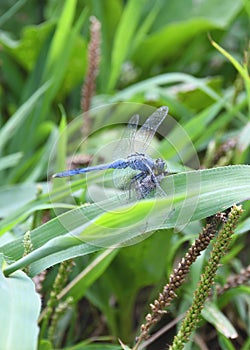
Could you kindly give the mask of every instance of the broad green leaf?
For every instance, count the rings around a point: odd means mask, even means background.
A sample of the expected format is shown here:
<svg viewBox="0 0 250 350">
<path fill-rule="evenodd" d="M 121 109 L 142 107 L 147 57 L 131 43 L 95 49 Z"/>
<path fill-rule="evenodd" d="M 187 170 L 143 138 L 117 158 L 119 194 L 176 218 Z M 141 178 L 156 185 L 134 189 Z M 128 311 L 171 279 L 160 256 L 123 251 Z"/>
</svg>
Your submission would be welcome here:
<svg viewBox="0 0 250 350">
<path fill-rule="evenodd" d="M 26 70 L 31 71 L 39 55 L 41 48 L 46 40 L 46 38 L 49 34 L 52 29 L 53 29 L 54 25 L 53 21 L 47 21 L 49 22 L 42 23 L 37 26 L 33 25 L 29 26 L 29 25 L 25 26 L 22 31 L 20 40 L 16 41 L 10 36 L 8 32 L 0 31 L 0 41 L 3 46 L 8 53 Z"/>
<path fill-rule="evenodd" d="M 233 339 L 237 337 L 238 336 L 237 332 L 229 320 L 224 315 L 215 305 L 214 303 L 208 302 L 207 302 L 204 309 L 202 311 L 202 316 L 209 322 L 221 333 L 226 337 L 229 338 Z"/>
<path fill-rule="evenodd" d="M 198 87 L 191 86 L 187 84 L 182 84 L 179 88 L 176 96 L 180 102 L 184 104 L 189 110 L 196 111 L 196 113 L 199 113 L 211 106 L 212 103 L 214 102 L 212 98 L 205 93 Z M 210 77 L 206 82 L 206 86 L 210 87 L 214 91 L 220 95 L 222 87 L 222 81 L 221 77 Z M 184 115 L 180 121 L 187 121 L 188 118 Z M 227 97 L 228 96 L 224 96 L 224 101 L 219 101 L 226 103 Z M 171 92 L 171 87 L 170 90 Z"/>
<path fill-rule="evenodd" d="M 145 238 L 157 229 L 176 227 L 180 229 L 188 223 L 207 217 L 224 210 L 236 203 L 242 202 L 250 198 L 250 185 L 249 181 L 250 171 L 250 166 L 246 165 L 231 166 L 199 171 L 192 171 L 166 177 L 162 183 L 162 187 L 168 195 L 162 198 L 154 198 L 130 204 L 119 206 L 120 201 L 116 202 L 112 200 L 78 208 L 59 216 L 34 230 L 31 234 L 31 239 L 36 237 L 35 250 L 25 257 L 10 265 L 6 270 L 8 274 L 29 264 L 37 271 L 35 266 L 42 260 L 39 268 L 46 268 L 57 262 L 98 250 L 103 247 L 118 246 L 133 244 Z M 4 253 L 8 256 L 12 256 L 11 249 L 13 243 L 2 247 Z"/>
<path fill-rule="evenodd" d="M 26 276 L 24 272 L 20 271 L 17 271 L 9 277 L 6 278 L 1 271 L 0 278 L 0 293 L 1 311 L 0 313 L 1 329 L 4 335 L 0 339 L 0 348 L 5 350 L 20 349 L 20 345 L 24 349 L 36 349 L 37 347 L 38 334 L 39 330 L 37 324 L 39 314 L 41 306 L 40 298 L 35 291 L 35 286 L 31 279 Z"/>
<path fill-rule="evenodd" d="M 11 185 L 13 186 L 8 185 L 0 187 L 0 200 L 1 214 L 2 218 L 6 217 L 19 208 L 24 206 L 28 203 L 35 199 L 38 191 L 38 184 L 18 184 L 16 185 Z M 15 198 L 15 200 L 11 199 Z"/>
<path fill-rule="evenodd" d="M 75 207 L 74 205 L 61 202 L 62 203 L 58 202 L 73 192 L 81 189 L 84 185 L 84 181 L 80 180 L 75 182 L 71 188 L 67 185 L 62 186 L 55 190 L 51 194 L 47 192 L 49 188 L 49 183 L 33 184 L 27 184 L 27 187 L 21 185 L 17 185 L 12 188 L 11 186 L 8 187 L 7 185 L 0 189 L 0 195 L 3 190 L 3 195 L 5 196 L 6 202 L 2 202 L 0 197 L 0 203 L 2 203 L 6 209 L 11 208 L 10 214 L 0 221 L 0 235 L 14 227 L 16 225 L 25 220 L 31 214 L 38 210 L 54 207 L 55 208 L 71 208 Z M 16 189 L 18 195 L 16 204 L 11 200 L 9 195 L 13 194 Z M 39 194 L 41 187 L 44 194 Z M 24 192 L 26 187 L 27 189 L 27 193 Z M 40 195 L 36 196 L 36 193 Z M 53 204 L 50 203 L 52 200 Z"/>
<path fill-rule="evenodd" d="M 223 28 L 228 25 L 233 17 L 235 17 L 242 7 L 242 2 L 238 0 L 232 4 L 231 0 L 227 0 L 219 3 L 215 0 L 209 1 L 202 1 L 197 5 L 190 0 L 186 1 L 180 6 L 177 2 L 173 1 L 163 1 L 162 5 L 151 32 L 144 41 L 138 48 L 133 57 L 135 63 L 145 71 L 153 66 L 155 62 L 159 63 L 178 54 L 183 54 L 183 47 L 195 37 L 212 29 Z M 222 12 L 226 16 L 221 16 Z M 166 13 L 168 14 L 166 19 Z"/>
</svg>

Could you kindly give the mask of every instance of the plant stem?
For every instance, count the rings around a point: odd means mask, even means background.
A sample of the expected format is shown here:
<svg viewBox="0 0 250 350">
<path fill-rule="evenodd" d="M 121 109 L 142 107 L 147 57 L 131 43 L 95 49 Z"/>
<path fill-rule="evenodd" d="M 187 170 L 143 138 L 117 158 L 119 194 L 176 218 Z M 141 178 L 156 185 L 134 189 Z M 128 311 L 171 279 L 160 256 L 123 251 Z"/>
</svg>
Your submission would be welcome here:
<svg viewBox="0 0 250 350">
<path fill-rule="evenodd" d="M 241 206 L 236 206 L 235 204 L 232 208 L 227 221 L 219 232 L 206 267 L 204 274 L 202 274 L 199 285 L 197 289 L 194 294 L 193 302 L 184 319 L 182 323 L 178 333 L 175 337 L 173 343 L 169 349 L 172 350 L 179 350 L 183 349 L 185 343 L 187 343 L 192 333 L 197 327 L 204 304 L 209 294 L 211 288 L 214 282 L 214 280 L 221 258 L 225 255 L 230 243 L 232 234 L 235 227 L 238 221 L 239 217 L 243 210 L 242 210 Z"/>
</svg>

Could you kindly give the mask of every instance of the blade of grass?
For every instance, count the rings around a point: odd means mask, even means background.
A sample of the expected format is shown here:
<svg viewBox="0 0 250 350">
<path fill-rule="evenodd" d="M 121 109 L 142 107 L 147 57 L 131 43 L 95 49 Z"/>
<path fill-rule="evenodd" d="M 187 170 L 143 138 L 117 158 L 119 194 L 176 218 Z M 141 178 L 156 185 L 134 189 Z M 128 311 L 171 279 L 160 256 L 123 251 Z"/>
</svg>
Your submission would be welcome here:
<svg viewBox="0 0 250 350">
<path fill-rule="evenodd" d="M 73 26 L 73 16 L 75 12 L 76 0 L 72 1 L 66 1 L 54 35 L 51 42 L 47 43 L 48 47 L 44 47 L 44 62 L 43 71 L 40 73 L 40 67 L 34 70 L 33 75 L 38 75 L 39 79 L 30 75 L 30 80 L 36 83 L 38 85 L 30 84 L 31 91 L 24 91 L 27 96 L 44 81 L 50 79 L 51 84 L 43 98 L 39 100 L 33 113 L 28 116 L 26 124 L 21 127 L 20 134 L 22 131 L 31 135 L 37 135 L 38 126 L 47 118 L 52 102 L 59 90 L 65 76 L 67 67 L 78 35 L 83 23 L 85 20 L 87 15 L 87 11 L 83 11 L 80 15 L 76 23 Z M 30 150 L 34 148 L 36 137 L 24 139 L 20 146 L 25 152 L 27 158 L 29 157 L 31 152 Z M 69 16 L 65 23 L 63 23 L 64 18 Z M 55 38 L 59 38 L 59 42 L 55 41 Z"/>
<path fill-rule="evenodd" d="M 66 168 L 67 145 L 67 131 L 66 127 L 67 127 L 65 111 L 61 106 L 61 115 L 62 115 L 60 124 L 59 129 L 59 135 L 58 139 L 59 141 L 57 145 L 57 152 L 56 165 L 54 171 L 57 172 L 61 171 Z M 55 188 L 67 183 L 67 179 L 65 178 L 66 179 L 61 179 L 63 180 L 61 184 L 60 185 L 58 181 L 53 183 L 54 188 Z M 48 178 L 49 176 L 51 174 L 48 174 Z"/>
<path fill-rule="evenodd" d="M 1 157 L 0 170 L 1 171 L 5 169 L 13 167 L 19 162 L 22 157 L 22 153 L 20 152 L 16 152 L 18 153 L 11 154 L 2 158 Z"/>
<path fill-rule="evenodd" d="M 249 120 L 250 118 L 250 79 L 247 67 L 248 66 L 244 65 L 242 66 L 237 60 L 224 49 L 218 44 L 213 40 L 210 37 L 211 44 L 224 56 L 230 61 L 241 76 L 244 81 L 247 93 L 248 98 L 248 102 Z"/>
<path fill-rule="evenodd" d="M 39 264 L 39 268 L 46 268 L 53 263 L 88 253 L 92 250 L 97 250 L 106 247 L 127 244 L 129 239 L 130 244 L 137 242 L 137 238 L 141 239 L 147 237 L 149 233 L 161 228 L 177 227 L 212 215 L 219 211 L 222 211 L 236 203 L 250 199 L 250 186 L 249 182 L 250 166 L 244 166 L 231 166 L 199 171 L 192 171 L 167 177 L 162 183 L 163 187 L 168 193 L 167 197 L 160 199 L 153 199 L 118 207 L 113 206 L 114 210 L 107 211 L 108 206 L 112 207 L 113 202 L 102 203 L 102 210 L 100 204 L 96 205 L 84 206 L 61 215 L 31 232 L 31 237 L 35 247 L 41 246 L 28 255 L 7 267 L 5 271 L 8 274 L 31 263 L 33 268 L 37 273 L 36 264 Z M 12 256 L 11 249 L 13 242 L 2 247 L 2 251 L 8 256 Z M 170 188 L 175 192 L 171 196 Z M 50 240 L 43 245 L 46 239 Z"/>
<path fill-rule="evenodd" d="M 54 75 L 53 71 L 56 66 L 60 61 L 63 54 L 66 48 L 65 44 L 68 42 L 69 36 L 73 22 L 77 4 L 77 0 L 66 0 L 64 4 L 63 10 L 59 19 L 56 30 L 55 34 L 54 34 L 49 53 L 48 54 L 45 72 L 44 73 L 44 78 L 46 81 L 49 77 Z"/>
<path fill-rule="evenodd" d="M 24 121 L 27 117 L 30 112 L 35 106 L 40 97 L 45 93 L 49 87 L 51 83 L 50 82 L 46 82 L 25 102 L 5 124 L 1 129 L 0 132 L 0 155 L 3 151 L 3 149 L 6 144 L 15 134 L 18 130 L 19 127 Z"/>
<path fill-rule="evenodd" d="M 18 0 L 17 2 L 13 4 L 13 5 L 10 9 L 0 16 L 0 27 L 1 27 L 17 13 L 20 9 L 27 1 L 28 0 Z"/>
<path fill-rule="evenodd" d="M 131 43 L 136 31 L 142 12 L 143 7 L 147 0 L 139 0 L 137 1 L 129 0 L 126 4 L 121 17 L 118 27 L 116 31 L 112 53 L 111 60 L 111 71 L 110 76 L 107 87 L 108 91 L 112 91 L 114 88 L 121 71 L 121 67 L 126 58 L 131 47 Z"/>
</svg>

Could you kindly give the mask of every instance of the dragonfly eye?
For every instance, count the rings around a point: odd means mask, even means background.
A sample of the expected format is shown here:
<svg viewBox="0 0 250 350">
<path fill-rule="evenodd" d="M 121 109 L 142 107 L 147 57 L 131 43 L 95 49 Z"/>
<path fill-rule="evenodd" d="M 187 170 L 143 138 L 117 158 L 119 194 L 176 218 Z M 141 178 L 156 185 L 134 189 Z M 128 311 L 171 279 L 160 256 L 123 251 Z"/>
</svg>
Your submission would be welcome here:
<svg viewBox="0 0 250 350">
<path fill-rule="evenodd" d="M 161 158 L 157 158 L 155 161 L 155 167 L 154 165 L 155 175 L 159 175 L 163 173 L 164 173 L 165 169 L 165 160 L 164 162 Z"/>
</svg>

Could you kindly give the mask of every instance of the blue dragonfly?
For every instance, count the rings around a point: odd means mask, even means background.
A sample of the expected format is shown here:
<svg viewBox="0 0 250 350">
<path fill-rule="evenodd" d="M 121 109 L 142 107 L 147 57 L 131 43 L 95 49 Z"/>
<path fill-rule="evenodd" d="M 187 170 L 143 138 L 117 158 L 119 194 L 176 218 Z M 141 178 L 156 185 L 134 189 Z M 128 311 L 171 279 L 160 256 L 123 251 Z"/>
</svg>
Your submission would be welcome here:
<svg viewBox="0 0 250 350">
<path fill-rule="evenodd" d="M 123 157 L 109 163 L 83 168 L 68 170 L 54 174 L 52 177 L 57 178 L 67 177 L 94 171 L 98 171 L 110 169 L 124 169 L 129 168 L 137 172 L 137 174 L 133 176 L 130 182 L 130 187 L 134 187 L 138 199 L 146 198 L 154 189 L 158 188 L 160 192 L 163 192 L 159 185 L 160 180 L 167 174 L 165 167 L 165 162 L 161 158 L 153 159 L 145 153 L 149 146 L 156 131 L 168 114 L 168 107 L 162 106 L 155 111 L 145 122 L 138 131 L 137 129 L 139 120 L 139 115 L 134 115 L 130 120 L 127 127 L 126 134 L 123 138 L 120 147 L 118 147 L 116 153 Z M 124 142 L 128 143 L 125 148 Z M 126 153 L 128 156 L 124 157 Z"/>
</svg>

